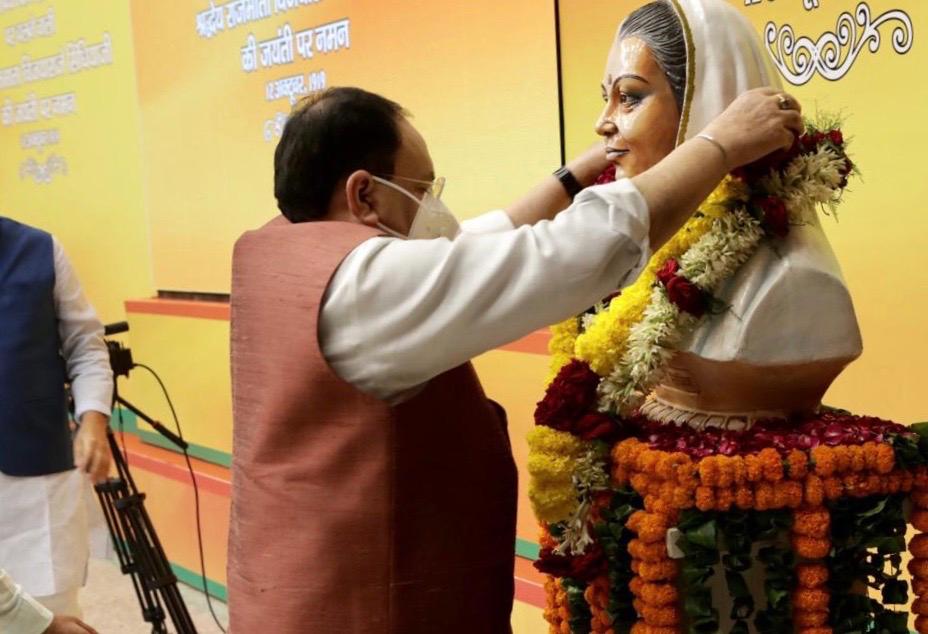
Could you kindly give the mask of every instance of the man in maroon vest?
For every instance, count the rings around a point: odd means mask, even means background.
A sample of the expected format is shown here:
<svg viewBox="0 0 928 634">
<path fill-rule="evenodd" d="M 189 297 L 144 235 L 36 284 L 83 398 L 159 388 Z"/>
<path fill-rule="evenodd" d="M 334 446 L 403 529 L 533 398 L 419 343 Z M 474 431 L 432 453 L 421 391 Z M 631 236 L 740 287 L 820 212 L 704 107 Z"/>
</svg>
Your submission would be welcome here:
<svg viewBox="0 0 928 634">
<path fill-rule="evenodd" d="M 797 112 L 780 110 L 773 91 L 747 92 L 705 131 L 710 138 L 686 142 L 646 174 L 583 190 L 607 165 L 602 147 L 585 153 L 514 204 L 458 225 L 440 200 L 443 180 L 436 179 L 427 146 L 396 103 L 357 88 L 335 88 L 301 104 L 287 123 L 275 154 L 275 193 L 282 215 L 238 239 L 233 256 L 231 339 L 234 416 L 233 481 L 228 580 L 232 632 L 418 634 L 507 633 L 513 596 L 516 477 L 503 410 L 487 399 L 468 359 L 582 310 L 634 279 L 652 252 L 675 231 L 729 170 L 787 144 L 801 124 Z"/>
</svg>

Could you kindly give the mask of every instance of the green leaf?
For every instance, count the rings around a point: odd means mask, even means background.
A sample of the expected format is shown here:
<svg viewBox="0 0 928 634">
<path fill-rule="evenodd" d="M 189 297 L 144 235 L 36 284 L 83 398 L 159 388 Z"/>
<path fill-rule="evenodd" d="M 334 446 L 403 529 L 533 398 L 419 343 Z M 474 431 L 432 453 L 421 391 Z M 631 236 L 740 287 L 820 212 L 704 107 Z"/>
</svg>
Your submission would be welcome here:
<svg viewBox="0 0 928 634">
<path fill-rule="evenodd" d="M 717 550 L 718 537 L 717 523 L 714 519 L 706 522 L 695 528 L 685 531 L 686 540 L 691 543 L 706 549 Z"/>
<path fill-rule="evenodd" d="M 753 564 L 753 558 L 748 554 L 735 554 L 729 553 L 722 556 L 722 563 L 725 569 L 734 572 L 743 572 L 751 568 Z"/>
<path fill-rule="evenodd" d="M 887 581 L 882 590 L 882 600 L 884 604 L 904 605 L 908 605 L 908 584 L 905 580 L 898 579 Z"/>
<path fill-rule="evenodd" d="M 751 598 L 751 595 L 743 576 L 741 574 L 729 572 L 726 571 L 725 576 L 726 583 L 729 593 L 733 599 Z"/>
<path fill-rule="evenodd" d="M 922 438 L 928 439 L 928 422 L 920 422 L 909 425 L 909 429 L 920 436 Z"/>
<path fill-rule="evenodd" d="M 908 614 L 905 612 L 886 611 L 876 616 L 876 621 L 879 628 L 889 634 L 908 634 Z"/>
</svg>

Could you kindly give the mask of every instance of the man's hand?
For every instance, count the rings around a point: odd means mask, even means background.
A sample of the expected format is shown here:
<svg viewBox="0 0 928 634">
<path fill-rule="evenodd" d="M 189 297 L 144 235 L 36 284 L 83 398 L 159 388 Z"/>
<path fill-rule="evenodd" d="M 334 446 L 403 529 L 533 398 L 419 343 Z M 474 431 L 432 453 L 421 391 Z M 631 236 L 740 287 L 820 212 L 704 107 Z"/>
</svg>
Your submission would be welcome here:
<svg viewBox="0 0 928 634">
<path fill-rule="evenodd" d="M 96 483 L 105 480 L 109 472 L 111 458 L 106 434 L 108 422 L 108 417 L 97 411 L 87 411 L 81 417 L 81 421 L 74 442 L 74 451 L 75 463 L 78 469 L 88 474 L 92 481 Z"/>
<path fill-rule="evenodd" d="M 76 618 L 68 616 L 55 616 L 49 626 L 42 634 L 98 634 L 96 630 Z"/>
</svg>

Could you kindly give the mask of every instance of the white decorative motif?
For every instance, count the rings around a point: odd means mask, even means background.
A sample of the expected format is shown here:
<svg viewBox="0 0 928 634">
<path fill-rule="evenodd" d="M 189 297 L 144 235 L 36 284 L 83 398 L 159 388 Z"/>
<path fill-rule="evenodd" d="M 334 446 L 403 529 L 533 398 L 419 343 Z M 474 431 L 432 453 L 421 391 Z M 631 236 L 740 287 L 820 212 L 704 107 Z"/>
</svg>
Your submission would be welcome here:
<svg viewBox="0 0 928 634">
<path fill-rule="evenodd" d="M 819 0 L 803 0 L 804 8 L 808 11 L 819 8 L 820 4 L 819 5 Z"/>
<path fill-rule="evenodd" d="M 772 22 L 768 23 L 765 30 L 766 46 L 782 76 L 793 85 L 805 85 L 817 72 L 828 81 L 836 81 L 844 77 L 850 70 L 864 46 L 868 44 L 871 54 L 879 50 L 882 39 L 879 29 L 888 22 L 898 22 L 892 33 L 893 49 L 899 54 L 905 54 L 912 48 L 914 33 L 912 21 L 908 14 L 901 10 L 889 10 L 873 20 L 870 8 L 866 2 L 862 2 L 856 8 L 855 15 L 845 11 L 838 17 L 835 32 L 826 32 L 816 41 L 804 36 L 796 38 L 791 25 L 785 24 L 779 28 Z"/>
</svg>

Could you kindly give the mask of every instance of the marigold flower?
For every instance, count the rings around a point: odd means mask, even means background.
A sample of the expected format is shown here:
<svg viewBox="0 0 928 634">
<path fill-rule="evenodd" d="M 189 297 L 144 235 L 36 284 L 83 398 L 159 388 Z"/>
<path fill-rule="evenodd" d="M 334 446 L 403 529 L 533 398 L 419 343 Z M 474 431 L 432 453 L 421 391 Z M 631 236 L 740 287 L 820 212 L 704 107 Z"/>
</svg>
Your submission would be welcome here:
<svg viewBox="0 0 928 634">
<path fill-rule="evenodd" d="M 838 473 L 844 473 L 850 471 L 851 465 L 850 447 L 845 445 L 838 445 L 833 447 L 833 451 L 835 459 L 835 471 Z"/>
<path fill-rule="evenodd" d="M 763 476 L 763 465 L 758 455 L 749 455 L 744 458 L 746 479 L 750 482 L 758 482 Z"/>
<path fill-rule="evenodd" d="M 795 627 L 800 628 L 813 628 L 825 626 L 828 620 L 829 614 L 827 611 L 817 611 L 795 610 L 793 616 L 793 623 Z M 801 630 L 805 633 L 806 629 Z"/>
<path fill-rule="evenodd" d="M 822 539 L 828 536 L 830 532 L 830 513 L 825 508 L 817 508 L 815 509 L 807 509 L 797 510 L 793 515 L 793 521 L 792 532 L 798 535 L 809 537 Z"/>
<path fill-rule="evenodd" d="M 922 490 L 913 490 L 909 496 L 914 506 L 919 509 L 928 510 L 928 491 Z"/>
<path fill-rule="evenodd" d="M 642 495 L 647 493 L 650 487 L 651 482 L 651 478 L 647 475 L 641 472 L 636 472 L 631 476 L 630 481 L 632 488 L 637 492 Z"/>
<path fill-rule="evenodd" d="M 641 616 L 649 625 L 663 627 L 678 626 L 682 619 L 681 610 L 675 606 L 670 607 L 645 605 L 640 612 Z"/>
<path fill-rule="evenodd" d="M 809 474 L 805 480 L 804 495 L 805 503 L 810 506 L 820 506 L 823 502 L 825 498 L 825 493 L 824 484 L 821 478 L 813 474 Z"/>
<path fill-rule="evenodd" d="M 783 479 L 783 462 L 778 451 L 772 448 L 765 448 L 760 452 L 759 457 L 762 463 L 763 477 L 770 482 L 776 482 Z"/>
<path fill-rule="evenodd" d="M 726 512 L 730 510 L 735 501 L 735 491 L 730 488 L 721 488 L 716 490 L 716 502 L 715 509 L 721 511 Z"/>
<path fill-rule="evenodd" d="M 629 588 L 632 593 L 636 596 L 641 596 L 646 582 L 638 576 L 634 576 L 629 583 Z"/>
<path fill-rule="evenodd" d="M 788 477 L 793 480 L 803 480 L 808 473 L 809 459 L 808 455 L 803 451 L 794 448 L 788 455 L 786 461 L 789 470 Z"/>
<path fill-rule="evenodd" d="M 643 542 L 639 539 L 633 539 L 629 542 L 628 551 L 634 558 L 650 562 L 662 561 L 668 559 L 668 555 L 666 547 L 666 542 L 655 542 L 647 543 Z"/>
<path fill-rule="evenodd" d="M 690 508 L 695 504 L 694 495 L 694 490 L 686 488 L 678 488 L 674 490 L 672 502 L 673 507 L 681 510 Z"/>
<path fill-rule="evenodd" d="M 920 634 L 928 634 L 928 618 L 922 616 L 918 616 L 915 620 L 915 625 L 916 631 Z"/>
<path fill-rule="evenodd" d="M 751 488 L 747 487 L 739 487 L 735 493 L 735 503 L 738 508 L 744 510 L 752 509 L 754 506 L 754 494 Z"/>
<path fill-rule="evenodd" d="M 858 472 L 863 471 L 866 466 L 864 451 L 863 447 L 856 445 L 846 446 L 847 455 L 849 456 L 849 465 L 851 471 Z"/>
<path fill-rule="evenodd" d="M 679 628 L 674 626 L 668 627 L 663 627 L 650 625 L 642 621 L 640 621 L 632 625 L 631 634 L 679 634 Z"/>
<path fill-rule="evenodd" d="M 660 606 L 675 605 L 679 600 L 679 591 L 675 584 L 665 583 L 643 583 L 639 596 L 649 605 Z"/>
<path fill-rule="evenodd" d="M 767 482 L 758 482 L 755 488 L 755 506 L 757 510 L 762 511 L 770 510 L 774 507 L 775 499 L 773 483 Z"/>
<path fill-rule="evenodd" d="M 706 486 L 699 486 L 696 491 L 696 507 L 700 510 L 705 512 L 715 509 L 715 497 L 713 488 Z"/>
<path fill-rule="evenodd" d="M 914 479 L 913 484 L 915 488 L 922 489 L 928 489 L 928 468 L 923 466 L 917 468 L 914 475 Z"/>
<path fill-rule="evenodd" d="M 876 449 L 876 471 L 882 475 L 890 473 L 895 468 L 895 453 L 891 445 L 884 443 L 878 443 Z"/>
<path fill-rule="evenodd" d="M 718 465 L 716 456 L 710 456 L 702 459 L 698 464 L 700 484 L 705 487 L 714 487 L 718 485 Z"/>
<path fill-rule="evenodd" d="M 821 559 L 827 556 L 831 549 L 831 541 L 828 539 L 823 539 L 794 535 L 791 540 L 794 552 L 801 557 L 809 559 Z M 814 608 L 805 608 L 809 610 Z"/>
<path fill-rule="evenodd" d="M 826 498 L 830 500 L 834 500 L 843 496 L 844 492 L 844 485 L 841 479 L 837 477 L 829 477 L 824 479 L 824 489 Z"/>
<path fill-rule="evenodd" d="M 910 523 L 918 530 L 924 533 L 928 531 L 928 511 L 919 509 L 912 512 L 910 519 Z"/>
<path fill-rule="evenodd" d="M 928 581 L 928 559 L 922 558 L 913 558 L 908 565 L 908 569 L 912 576 L 919 580 Z"/>
<path fill-rule="evenodd" d="M 718 456 L 717 460 L 718 476 L 717 487 L 721 489 L 730 488 L 734 483 L 734 458 L 726 456 Z"/>
<path fill-rule="evenodd" d="M 836 464 L 833 449 L 824 445 L 820 445 L 812 450 L 812 459 L 815 464 L 815 473 L 821 477 L 826 478 L 834 475 Z"/>
<path fill-rule="evenodd" d="M 656 542 L 665 540 L 668 526 L 664 517 L 653 513 L 649 513 L 641 511 L 637 511 L 631 515 L 627 524 L 628 528 L 637 533 L 640 540 L 647 543 Z"/>
<path fill-rule="evenodd" d="M 843 482 L 846 494 L 855 497 L 862 497 L 867 495 L 867 491 L 865 489 L 865 480 L 860 474 L 854 473 L 847 473 L 844 477 Z"/>
<path fill-rule="evenodd" d="M 867 470 L 876 471 L 878 460 L 878 448 L 880 444 L 872 441 L 863 444 L 862 447 L 864 455 L 865 466 Z"/>
<path fill-rule="evenodd" d="M 793 593 L 793 607 L 806 611 L 820 611 L 827 610 L 830 598 L 829 591 L 820 589 L 800 589 Z"/>
<path fill-rule="evenodd" d="M 659 515 L 666 516 L 670 514 L 674 511 L 674 507 L 666 500 L 661 497 L 653 496 L 649 496 L 645 498 L 644 505 L 647 512 Z"/>
<path fill-rule="evenodd" d="M 912 608 L 912 613 L 919 615 L 924 616 L 928 615 L 928 597 L 920 597 L 913 603 Z"/>
<path fill-rule="evenodd" d="M 738 486 L 742 486 L 746 481 L 746 470 L 744 458 L 741 456 L 732 456 L 730 459 L 731 467 L 732 471 L 733 483 Z"/>
<path fill-rule="evenodd" d="M 678 567 L 676 562 L 671 560 L 667 560 L 659 562 L 640 562 L 638 574 L 646 581 L 669 581 L 675 579 L 678 575 Z"/>
<path fill-rule="evenodd" d="M 689 488 L 695 488 L 698 484 L 698 466 L 690 460 L 690 461 L 678 465 L 676 474 L 678 485 Z"/>
<path fill-rule="evenodd" d="M 805 563 L 796 566 L 797 581 L 799 586 L 805 588 L 816 588 L 826 583 L 829 578 L 829 571 L 827 566 L 823 564 L 815 564 Z M 821 623 L 814 623 L 808 625 L 818 625 Z"/>
<path fill-rule="evenodd" d="M 913 578 L 911 581 L 913 595 L 914 594 L 917 596 L 923 596 L 928 594 L 928 579 Z"/>
<path fill-rule="evenodd" d="M 775 484 L 776 508 L 797 508 L 801 506 L 803 501 L 803 488 L 801 483 L 792 481 L 782 481 Z"/>
</svg>

